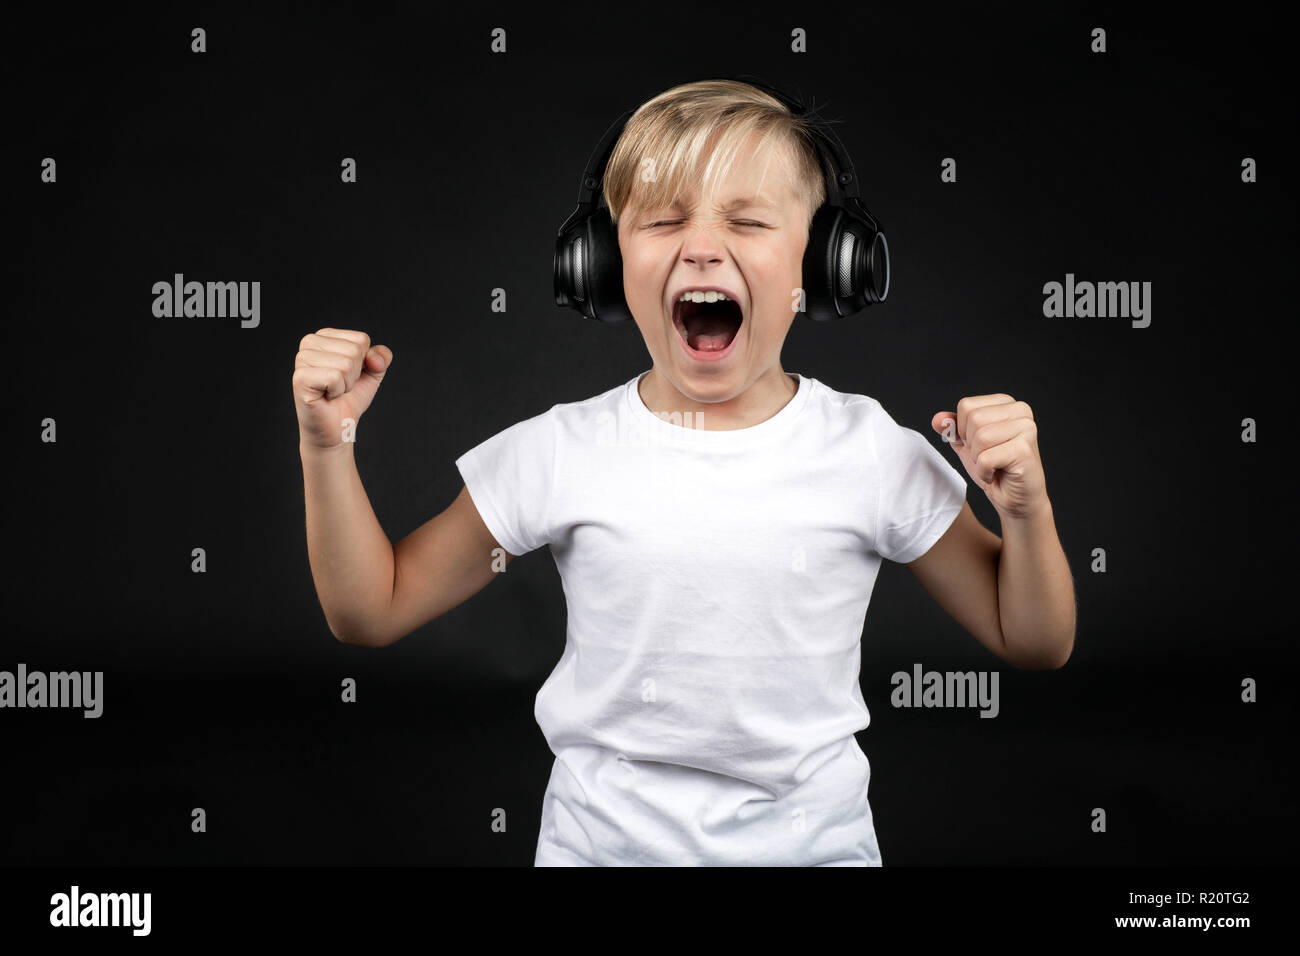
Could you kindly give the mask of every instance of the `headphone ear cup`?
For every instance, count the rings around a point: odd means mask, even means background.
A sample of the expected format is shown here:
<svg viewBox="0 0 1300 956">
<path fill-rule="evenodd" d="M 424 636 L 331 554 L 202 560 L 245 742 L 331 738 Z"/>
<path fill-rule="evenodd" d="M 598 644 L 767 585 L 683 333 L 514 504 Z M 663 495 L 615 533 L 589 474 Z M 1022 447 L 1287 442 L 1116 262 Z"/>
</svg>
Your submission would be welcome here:
<svg viewBox="0 0 1300 956">
<path fill-rule="evenodd" d="M 833 253 L 835 246 L 834 240 L 839 210 L 829 203 L 824 203 L 815 214 L 809 230 L 809 237 L 804 256 L 802 277 L 804 293 L 803 309 L 812 320 L 827 321 L 839 317 L 835 302 L 833 292 L 837 285 L 835 257 Z"/>
<path fill-rule="evenodd" d="M 588 219 L 582 218 L 556 238 L 553 264 L 553 278 L 555 299 L 558 306 L 573 308 L 588 318 L 593 318 L 589 259 L 590 241 Z"/>
<path fill-rule="evenodd" d="M 582 288 L 575 284 L 574 278 L 576 271 L 574 265 L 577 254 L 577 237 L 579 230 L 575 228 L 556 236 L 553 259 L 553 288 L 556 304 L 560 307 L 573 307 L 581 310 L 585 293 Z"/>
<path fill-rule="evenodd" d="M 803 274 L 806 312 L 813 320 L 826 321 L 855 314 L 868 305 L 885 301 L 889 286 L 889 256 L 884 233 L 840 206 L 825 202 L 814 216 L 804 257 Z"/>
<path fill-rule="evenodd" d="M 883 231 L 876 231 L 869 253 L 868 266 L 872 281 L 868 283 L 868 294 L 871 302 L 880 303 L 886 300 L 889 292 L 891 275 L 888 245 Z"/>
<path fill-rule="evenodd" d="M 606 323 L 631 321 L 632 317 L 626 300 L 623 282 L 623 266 L 616 225 L 612 222 L 608 207 L 602 201 L 586 222 L 585 275 L 591 310 L 587 315 Z"/>
</svg>

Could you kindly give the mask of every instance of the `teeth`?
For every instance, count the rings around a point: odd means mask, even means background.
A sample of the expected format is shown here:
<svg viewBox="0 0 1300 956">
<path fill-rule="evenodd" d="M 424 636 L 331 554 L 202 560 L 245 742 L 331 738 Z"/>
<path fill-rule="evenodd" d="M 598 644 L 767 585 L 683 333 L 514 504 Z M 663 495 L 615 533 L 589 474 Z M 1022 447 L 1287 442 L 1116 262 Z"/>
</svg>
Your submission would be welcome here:
<svg viewBox="0 0 1300 956">
<path fill-rule="evenodd" d="M 727 297 L 724 293 L 715 291 L 709 291 L 705 292 L 695 290 L 685 292 L 680 296 L 678 301 L 690 301 L 698 303 L 707 302 L 726 301 Z"/>
</svg>

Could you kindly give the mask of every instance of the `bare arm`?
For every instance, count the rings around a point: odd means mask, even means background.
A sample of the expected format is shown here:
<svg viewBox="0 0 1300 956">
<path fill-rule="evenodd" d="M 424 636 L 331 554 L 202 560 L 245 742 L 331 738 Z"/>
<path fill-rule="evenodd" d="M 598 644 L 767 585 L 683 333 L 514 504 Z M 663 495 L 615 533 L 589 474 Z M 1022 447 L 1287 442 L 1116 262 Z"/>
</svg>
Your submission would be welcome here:
<svg viewBox="0 0 1300 956">
<path fill-rule="evenodd" d="M 485 587 L 513 558 L 495 541 L 463 486 L 451 505 L 393 546 L 375 516 L 355 466 L 352 442 L 327 451 L 301 448 L 304 471 L 308 551 L 317 594 L 332 633 L 344 643 L 375 647 L 386 646 L 459 605 Z"/>
<path fill-rule="evenodd" d="M 1022 662 L 1021 667 L 1058 668 L 1063 666 L 1072 653 L 1077 623 L 1077 607 L 1072 575 L 1055 527 L 1050 502 L 1045 511 L 1017 519 L 1004 518 L 998 577 L 1002 631 L 1009 654 Z"/>
<path fill-rule="evenodd" d="M 967 501 L 948 530 L 925 554 L 906 565 L 934 600 L 959 624 L 993 654 L 1009 662 L 1000 622 L 999 607 L 998 566 L 1001 540 L 980 523 Z"/>
<path fill-rule="evenodd" d="M 326 328 L 304 337 L 294 364 L 293 391 L 299 421 L 309 559 L 317 595 L 331 632 L 342 642 L 364 646 L 385 646 L 456 606 L 481 589 L 513 558 L 493 539 L 464 487 L 449 507 L 393 547 L 376 518 L 355 466 L 353 431 L 375 395 L 394 357 L 387 346 L 371 346 L 369 337 L 361 331 Z"/>
<path fill-rule="evenodd" d="M 953 524 L 927 554 L 907 565 L 928 591 L 955 618 L 1001 659 L 1020 669 L 1055 669 L 1064 666 L 1073 651 L 1077 609 L 1071 572 L 1056 529 L 1037 440 L 1038 427 L 1029 404 L 1004 393 L 962 397 L 955 412 L 941 411 L 932 416 L 931 428 L 942 433 L 972 479 L 985 492 L 1002 521 L 1001 538 L 979 524 L 967 503 Z"/>
<path fill-rule="evenodd" d="M 397 543 L 394 549 L 394 586 L 385 620 L 388 639 L 383 643 L 391 643 L 464 602 L 483 588 L 516 557 L 501 547 L 486 527 L 466 488 L 463 486 L 449 507 Z"/>
<path fill-rule="evenodd" d="M 379 523 L 364 490 L 355 464 L 353 443 L 345 442 L 328 449 L 299 445 L 303 468 L 307 542 L 310 565 L 318 599 L 332 634 L 345 643 L 372 644 L 371 633 L 390 605 L 394 576 L 394 551 Z"/>
<path fill-rule="evenodd" d="M 1018 669 L 1055 669 L 1063 666 L 1072 651 L 1075 613 L 1072 578 L 1049 511 L 1023 521 L 1004 521 L 1002 539 L 981 525 L 967 502 L 949 529 L 925 555 L 906 565 L 943 609 L 995 655 Z"/>
</svg>

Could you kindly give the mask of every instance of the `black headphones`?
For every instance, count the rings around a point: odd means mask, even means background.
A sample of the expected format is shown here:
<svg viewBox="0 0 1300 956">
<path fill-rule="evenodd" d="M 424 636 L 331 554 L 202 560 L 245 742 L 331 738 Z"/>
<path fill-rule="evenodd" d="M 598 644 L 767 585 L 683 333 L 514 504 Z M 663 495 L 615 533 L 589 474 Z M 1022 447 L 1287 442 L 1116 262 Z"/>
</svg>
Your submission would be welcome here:
<svg viewBox="0 0 1300 956">
<path fill-rule="evenodd" d="M 868 305 L 885 301 L 889 288 L 889 252 L 884 233 L 859 196 L 859 184 L 848 153 L 831 126 L 812 116 L 805 104 L 750 73 L 729 77 L 763 90 L 815 125 L 817 150 L 832 170 L 827 182 L 827 199 L 813 217 L 803 262 L 804 306 L 811 319 L 822 321 L 852 315 Z M 606 166 L 617 139 L 635 110 L 628 110 L 610 126 L 590 156 L 580 184 L 577 207 L 559 229 L 554 252 L 554 289 L 557 306 L 577 309 L 585 317 L 611 323 L 632 320 L 623 289 L 622 262 L 616 231 L 600 191 Z"/>
</svg>

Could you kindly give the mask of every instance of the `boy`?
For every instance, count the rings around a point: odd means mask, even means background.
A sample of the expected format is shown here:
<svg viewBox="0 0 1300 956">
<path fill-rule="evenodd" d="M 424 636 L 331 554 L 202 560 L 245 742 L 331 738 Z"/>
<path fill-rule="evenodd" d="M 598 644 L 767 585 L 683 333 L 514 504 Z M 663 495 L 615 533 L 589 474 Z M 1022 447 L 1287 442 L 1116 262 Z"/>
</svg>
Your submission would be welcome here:
<svg viewBox="0 0 1300 956">
<path fill-rule="evenodd" d="M 602 194 L 617 225 L 626 299 L 653 361 L 651 369 L 593 398 L 560 405 L 506 429 L 456 459 L 465 485 L 448 509 L 392 547 L 369 506 L 342 429 L 367 409 L 394 356 L 359 331 L 324 329 L 302 340 L 294 374 L 312 573 L 331 632 L 345 643 L 383 647 L 469 598 L 516 557 L 548 544 L 560 572 L 568 607 L 566 648 L 536 699 L 536 717 L 556 757 L 545 796 L 536 865 L 881 865 L 867 792 L 870 767 L 853 735 L 870 721 L 858 684 L 860 633 L 882 557 L 908 565 L 939 604 L 997 656 L 1018 667 L 1060 667 L 1069 656 L 1074 634 L 1073 589 L 1046 495 L 1030 408 L 1006 395 L 970 396 L 932 419 L 1003 518 L 1003 539 L 981 527 L 965 501 L 965 480 L 918 432 L 899 426 L 876 401 L 782 369 L 779 352 L 794 316 L 809 225 L 827 191 L 801 119 L 766 94 L 741 82 L 715 80 L 677 86 L 645 103 L 629 121 L 607 164 Z"/>
</svg>

